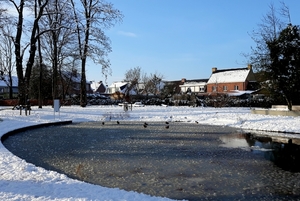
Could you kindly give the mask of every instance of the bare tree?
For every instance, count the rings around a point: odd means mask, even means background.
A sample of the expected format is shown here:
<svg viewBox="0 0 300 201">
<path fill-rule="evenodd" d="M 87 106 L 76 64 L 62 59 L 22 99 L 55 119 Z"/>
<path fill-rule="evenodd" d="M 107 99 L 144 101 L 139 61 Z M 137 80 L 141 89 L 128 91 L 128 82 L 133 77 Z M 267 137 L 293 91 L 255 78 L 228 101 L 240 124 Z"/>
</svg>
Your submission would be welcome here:
<svg viewBox="0 0 300 201">
<path fill-rule="evenodd" d="M 44 9 L 48 2 L 48 0 L 34 0 L 36 1 L 22 0 L 18 1 L 14 0 L 7 0 L 8 3 L 13 6 L 15 10 L 17 15 L 16 24 L 16 28 L 15 37 L 12 36 L 14 44 L 15 55 L 16 63 L 16 70 L 18 78 L 19 100 L 19 104 L 25 104 L 26 99 L 29 92 L 29 86 L 32 67 L 34 65 L 36 49 L 37 49 L 36 45 L 38 38 L 37 29 L 38 31 L 38 25 L 39 21 L 43 15 Z M 28 7 L 33 8 L 33 15 L 34 13 L 30 34 L 29 41 L 28 45 L 22 46 L 22 37 L 25 31 L 23 28 L 24 24 L 24 16 L 25 2 Z M 29 57 L 25 69 L 23 66 L 23 62 L 24 52 L 27 47 L 29 47 Z M 43 33 L 38 33 L 41 34 Z"/>
<path fill-rule="evenodd" d="M 17 70 L 18 80 L 19 100 L 19 104 L 25 104 L 25 92 L 26 94 L 25 82 L 23 72 L 23 62 L 24 50 L 22 50 L 21 42 L 23 30 L 23 22 L 24 24 L 23 16 L 25 1 L 26 0 L 20 0 L 19 4 L 16 2 L 12 0 L 8 0 L 14 7 L 15 8 L 18 15 L 17 17 L 16 34 L 13 40 L 15 48 L 16 70 Z"/>
<path fill-rule="evenodd" d="M 281 8 L 278 12 L 273 3 L 269 5 L 269 12 L 262 17 L 262 22 L 258 24 L 258 29 L 253 31 L 251 37 L 255 43 L 257 47 L 251 47 L 252 52 L 248 55 L 245 55 L 251 62 L 254 68 L 259 71 L 261 70 L 260 67 L 264 64 L 268 63 L 270 60 L 269 56 L 270 52 L 267 46 L 267 42 L 275 40 L 278 38 L 279 34 L 291 21 L 289 10 L 287 6 L 281 1 Z"/>
<path fill-rule="evenodd" d="M 160 89 L 161 90 L 163 86 L 162 85 L 162 79 L 164 78 L 163 75 L 160 74 L 156 72 L 156 73 L 150 75 L 151 91 L 150 89 L 151 93 L 152 93 L 156 95 L 160 93 Z"/>
<path fill-rule="evenodd" d="M 102 65 L 102 72 L 110 67 L 110 63 L 108 59 L 105 58 L 111 50 L 110 41 L 108 37 L 104 34 L 103 30 L 112 26 L 117 22 L 121 20 L 123 16 L 119 10 L 113 8 L 113 4 L 105 2 L 104 0 L 80 0 L 81 5 L 75 4 L 74 0 L 71 0 L 72 5 L 75 19 L 76 26 L 76 30 L 78 41 L 79 52 L 81 60 L 81 82 L 80 105 L 83 107 L 85 107 L 87 103 L 86 90 L 86 66 L 87 58 L 89 57 L 96 63 Z"/>
<path fill-rule="evenodd" d="M 283 16 L 284 19 L 287 19 L 287 23 L 290 24 L 292 23 L 291 16 L 289 9 L 289 7 L 283 2 L 281 2 L 280 15 Z"/>
<path fill-rule="evenodd" d="M 9 98 L 12 99 L 13 97 L 13 89 L 12 91 L 13 81 L 12 76 L 14 64 L 13 42 L 10 37 L 12 33 L 12 27 L 8 26 L 2 26 L 4 27 L 0 27 L 0 70 L 2 73 L 2 80 L 4 80 L 9 88 Z"/>
<path fill-rule="evenodd" d="M 126 93 L 128 93 L 133 90 L 137 96 L 140 92 L 140 88 L 139 87 L 141 83 L 142 78 L 142 74 L 141 67 L 134 67 L 134 68 L 127 70 L 125 74 L 125 77 L 124 81 L 128 83 L 128 87 L 127 88 Z"/>
<path fill-rule="evenodd" d="M 144 89 L 143 90 L 147 95 L 151 94 L 156 95 L 158 95 L 163 88 L 162 83 L 163 76 L 160 74 L 156 72 L 157 73 L 152 73 L 148 76 L 149 75 L 145 74 L 142 76 L 142 81 L 144 85 Z"/>
<path fill-rule="evenodd" d="M 151 92 L 152 87 L 151 80 L 150 75 L 149 77 L 147 73 L 143 73 L 141 77 L 141 81 L 143 84 L 143 92 L 147 97 Z"/>
<path fill-rule="evenodd" d="M 41 24 L 43 30 L 51 30 L 42 36 L 42 43 L 45 56 L 46 60 L 45 60 L 52 68 L 52 97 L 55 99 L 60 98 L 64 99 L 65 97 L 64 84 L 63 75 L 67 70 L 63 68 L 71 68 L 70 73 L 74 70 L 69 66 L 72 66 L 74 58 L 79 58 L 79 55 L 76 50 L 77 47 L 75 43 L 76 41 L 74 30 L 75 29 L 74 24 L 72 21 L 74 18 L 72 14 L 72 8 L 69 0 L 64 1 L 51 0 L 51 3 L 45 8 L 46 12 L 46 17 L 42 19 Z M 59 90 L 58 85 L 61 86 Z"/>
<path fill-rule="evenodd" d="M 40 36 L 47 32 L 51 35 L 52 48 L 51 53 L 51 63 L 53 67 L 54 81 L 53 85 L 56 86 L 57 70 L 62 63 L 64 57 L 60 57 L 63 51 L 59 47 L 67 47 L 62 43 L 58 44 L 66 35 L 60 33 L 63 27 L 59 23 L 61 19 L 67 19 L 71 23 L 73 22 L 72 26 L 68 26 L 69 35 L 77 34 L 78 42 L 78 48 L 76 48 L 67 56 L 70 66 L 74 63 L 72 58 L 78 58 L 73 55 L 79 55 L 81 62 L 81 105 L 86 106 L 86 76 L 85 74 L 87 57 L 91 57 L 95 63 L 101 64 L 103 72 L 110 67 L 109 61 L 106 57 L 111 50 L 109 38 L 104 35 L 103 29 L 113 26 L 115 22 L 120 21 L 123 17 L 119 10 L 114 9 L 112 4 L 107 3 L 103 0 L 80 0 L 81 4 L 76 3 L 72 0 L 70 1 L 73 12 L 74 16 L 70 15 L 66 18 L 66 15 L 62 17 L 62 13 L 70 14 L 71 12 L 61 12 L 60 5 L 68 5 L 68 1 L 63 2 L 56 0 L 5 0 L 5 3 L 12 5 L 15 9 L 16 14 L 15 34 L 11 36 L 14 45 L 16 65 L 16 70 L 18 78 L 19 100 L 19 104 L 25 104 L 26 97 L 29 92 L 29 86 L 32 67 L 34 65 L 37 47 L 37 42 L 40 41 Z M 25 33 L 24 23 L 25 2 L 29 12 L 32 11 L 33 16 L 29 29 L 29 43 L 23 43 L 23 37 Z M 39 58 L 40 66 L 43 66 L 42 41 L 39 46 Z M 29 57 L 25 67 L 23 66 L 24 52 L 29 47 Z M 44 16 L 48 16 L 48 21 L 50 26 L 46 26 L 40 27 L 40 23 Z M 59 96 L 54 86 L 53 93 L 54 98 Z M 54 9 L 49 9 L 52 7 L 46 7 L 50 1 Z M 46 13 L 45 8 L 49 8 Z M 6 9 L 1 9 L 1 11 Z"/>
</svg>

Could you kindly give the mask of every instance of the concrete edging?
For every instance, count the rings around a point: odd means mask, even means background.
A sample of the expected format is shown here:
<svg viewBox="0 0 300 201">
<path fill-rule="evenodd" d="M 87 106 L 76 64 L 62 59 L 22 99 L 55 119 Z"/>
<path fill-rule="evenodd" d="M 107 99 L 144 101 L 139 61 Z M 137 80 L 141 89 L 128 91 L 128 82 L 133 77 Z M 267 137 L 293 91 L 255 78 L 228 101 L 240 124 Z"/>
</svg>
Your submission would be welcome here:
<svg viewBox="0 0 300 201">
<path fill-rule="evenodd" d="M 258 109 L 251 109 L 251 114 L 258 114 L 265 115 L 286 116 L 296 116 L 294 117 L 300 116 L 300 111 L 296 110 L 298 111 L 290 111 L 278 110 Z"/>
</svg>

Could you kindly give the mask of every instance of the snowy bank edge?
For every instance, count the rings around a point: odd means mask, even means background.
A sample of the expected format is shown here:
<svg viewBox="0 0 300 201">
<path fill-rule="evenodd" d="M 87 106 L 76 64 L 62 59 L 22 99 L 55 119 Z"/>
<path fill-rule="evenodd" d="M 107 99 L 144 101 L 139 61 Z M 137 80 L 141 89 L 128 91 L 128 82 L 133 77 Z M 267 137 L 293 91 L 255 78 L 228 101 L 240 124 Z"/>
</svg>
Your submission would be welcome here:
<svg viewBox="0 0 300 201">
<path fill-rule="evenodd" d="M 42 123 L 38 124 L 30 125 L 23 127 L 17 128 L 9 131 L 5 133 L 1 133 L 0 135 L 1 139 L 1 143 L 10 136 L 13 135 L 14 135 L 20 132 L 26 131 L 26 130 L 38 128 L 51 126 L 58 125 L 62 125 L 69 124 L 73 123 L 72 120 L 67 120 L 69 121 L 60 121 L 56 122 Z"/>
</svg>

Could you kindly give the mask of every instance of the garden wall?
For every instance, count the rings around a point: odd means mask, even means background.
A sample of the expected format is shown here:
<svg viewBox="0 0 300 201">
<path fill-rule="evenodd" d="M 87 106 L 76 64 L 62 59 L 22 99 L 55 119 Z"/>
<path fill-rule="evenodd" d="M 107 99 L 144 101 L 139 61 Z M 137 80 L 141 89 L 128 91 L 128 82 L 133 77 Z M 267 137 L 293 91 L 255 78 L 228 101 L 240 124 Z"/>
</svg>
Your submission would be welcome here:
<svg viewBox="0 0 300 201">
<path fill-rule="evenodd" d="M 254 114 L 271 115 L 289 116 L 300 116 L 300 106 L 298 105 L 292 107 L 292 111 L 289 111 L 287 110 L 287 106 L 283 105 L 273 105 L 271 109 L 262 109 L 256 108 L 251 110 L 251 113 Z"/>
<path fill-rule="evenodd" d="M 7 99 L 3 100 L 0 100 L 0 106 L 17 106 L 18 104 L 18 99 Z M 43 100 L 43 101 L 42 105 L 44 106 L 51 105 L 49 106 L 53 105 L 53 100 Z M 36 99 L 30 99 L 30 105 L 33 106 L 37 106 L 38 104 L 38 100 Z M 61 105 L 71 105 L 71 101 L 69 100 L 62 102 L 61 100 Z"/>
</svg>

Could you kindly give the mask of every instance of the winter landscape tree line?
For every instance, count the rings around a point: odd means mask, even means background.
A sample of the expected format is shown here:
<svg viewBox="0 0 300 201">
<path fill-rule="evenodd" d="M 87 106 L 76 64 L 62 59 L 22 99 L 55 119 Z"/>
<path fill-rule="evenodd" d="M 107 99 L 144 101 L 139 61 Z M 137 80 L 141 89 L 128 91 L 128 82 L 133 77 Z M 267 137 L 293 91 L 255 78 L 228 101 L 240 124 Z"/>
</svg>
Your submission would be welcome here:
<svg viewBox="0 0 300 201">
<path fill-rule="evenodd" d="M 103 0 L 82 0 L 78 1 L 70 0 L 59 1 L 55 0 L 5 0 L 1 2 L 0 17 L 0 67 L 2 80 L 4 74 L 11 77 L 15 70 L 18 77 L 19 101 L 23 105 L 30 96 L 37 96 L 40 101 L 46 96 L 53 99 L 65 97 L 64 90 L 56 87 L 62 78 L 63 72 L 79 71 L 81 76 L 80 95 L 80 106 L 85 107 L 87 103 L 86 82 L 86 63 L 89 58 L 102 67 L 103 75 L 108 75 L 110 70 L 108 55 L 111 50 L 110 41 L 104 31 L 122 21 L 123 14 L 111 4 Z M 245 55 L 256 71 L 257 78 L 264 88 L 268 89 L 275 100 L 285 102 L 290 110 L 293 104 L 299 104 L 300 96 L 300 27 L 292 22 L 287 4 L 282 3 L 279 11 L 271 4 L 268 12 L 263 18 L 257 29 L 250 35 L 257 45 L 251 48 L 251 52 Z M 141 67 L 135 67 L 126 72 L 124 81 L 129 82 L 131 88 L 137 88 L 139 82 L 147 83 L 144 88 L 150 93 L 155 94 L 157 85 L 164 77 L 158 73 L 151 74 L 141 73 Z M 43 103 L 39 102 L 40 108 Z M 12 91 L 9 96 L 12 97 Z M 11 83 L 6 83 L 11 86 Z"/>
<path fill-rule="evenodd" d="M 121 12 L 112 6 L 114 5 L 103 0 L 82 0 L 78 1 L 70 0 L 5 0 L 1 2 L 0 18 L 1 16 L 1 40 L 5 40 L 6 43 L 1 43 L 1 71 L 11 77 L 14 67 L 18 78 L 19 104 L 24 104 L 29 97 L 32 74 L 34 66 L 39 72 L 39 100 L 43 99 L 41 91 L 43 86 L 42 84 L 46 77 L 44 72 L 46 69 L 51 72 L 52 90 L 51 95 L 53 99 L 60 98 L 59 89 L 56 87 L 63 71 L 72 71 L 78 68 L 81 73 L 81 91 L 80 103 L 82 107 L 86 106 L 86 63 L 88 58 L 97 64 L 102 67 L 102 71 L 105 75 L 110 66 L 108 54 L 111 50 L 110 41 L 104 31 L 122 20 L 123 16 Z M 27 61 L 24 60 L 26 56 Z"/>
</svg>

